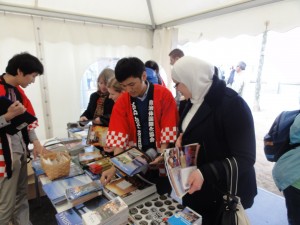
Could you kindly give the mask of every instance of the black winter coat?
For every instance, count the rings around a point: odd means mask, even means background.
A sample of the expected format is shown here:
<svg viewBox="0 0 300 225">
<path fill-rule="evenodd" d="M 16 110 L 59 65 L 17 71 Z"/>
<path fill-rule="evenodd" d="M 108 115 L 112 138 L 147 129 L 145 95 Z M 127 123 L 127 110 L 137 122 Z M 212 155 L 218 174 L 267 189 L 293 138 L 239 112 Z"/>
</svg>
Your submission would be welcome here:
<svg viewBox="0 0 300 225">
<path fill-rule="evenodd" d="M 257 193 L 256 179 L 255 174 L 254 165 L 256 158 L 256 149 L 254 125 L 252 114 L 246 102 L 234 91 L 226 86 L 225 82 L 214 76 L 212 85 L 205 97 L 203 102 L 185 130 L 182 141 L 182 145 L 197 143 L 201 145 L 197 158 L 197 166 L 203 174 L 204 182 L 201 190 L 191 195 L 187 194 L 183 199 L 183 204 L 188 206 L 200 213 L 203 217 L 205 224 L 210 224 L 216 215 L 217 208 L 223 196 L 213 187 L 217 185 L 226 191 L 226 174 L 223 166 L 221 162 L 227 157 L 235 157 L 238 163 L 239 175 L 238 190 L 237 194 L 241 199 L 244 208 L 248 208 L 252 206 L 255 197 Z M 216 166 L 221 181 L 217 183 L 217 181 L 211 169 L 207 164 L 212 163 Z M 182 121 L 192 104 L 189 102 L 183 112 L 179 127 L 181 127 Z"/>
</svg>

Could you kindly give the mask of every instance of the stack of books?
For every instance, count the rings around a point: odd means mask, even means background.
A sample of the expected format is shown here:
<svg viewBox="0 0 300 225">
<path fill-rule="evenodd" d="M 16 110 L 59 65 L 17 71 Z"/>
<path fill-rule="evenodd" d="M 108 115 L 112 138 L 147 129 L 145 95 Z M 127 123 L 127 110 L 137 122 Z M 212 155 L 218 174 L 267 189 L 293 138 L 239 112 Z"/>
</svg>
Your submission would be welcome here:
<svg viewBox="0 0 300 225">
<path fill-rule="evenodd" d="M 156 190 L 156 185 L 143 178 L 143 177 L 139 175 L 136 175 L 132 177 L 124 177 L 118 178 L 112 181 L 103 188 L 103 193 L 107 198 L 112 199 L 118 196 L 122 198 L 127 205 L 131 205 L 145 198 L 150 195 L 156 193 L 157 189 Z"/>
<path fill-rule="evenodd" d="M 102 195 L 102 191 L 103 187 L 100 181 L 98 180 L 86 184 L 78 186 L 76 186 L 66 189 L 66 191 L 65 193 L 68 201 L 74 206 L 78 205 L 94 198 L 98 196 Z"/>
<path fill-rule="evenodd" d="M 128 220 L 128 216 L 129 212 L 128 207 L 124 201 L 119 197 L 117 197 L 99 207 L 92 211 L 86 213 L 82 215 L 83 224 L 86 225 L 112 225 L 116 224 L 120 225 L 127 224 Z"/>
<path fill-rule="evenodd" d="M 103 156 L 100 152 L 99 150 L 96 150 L 92 152 L 88 152 L 80 153 L 79 152 L 78 157 L 80 164 L 85 165 L 91 162 L 93 162 L 97 160 L 99 160 L 103 158 Z"/>
</svg>

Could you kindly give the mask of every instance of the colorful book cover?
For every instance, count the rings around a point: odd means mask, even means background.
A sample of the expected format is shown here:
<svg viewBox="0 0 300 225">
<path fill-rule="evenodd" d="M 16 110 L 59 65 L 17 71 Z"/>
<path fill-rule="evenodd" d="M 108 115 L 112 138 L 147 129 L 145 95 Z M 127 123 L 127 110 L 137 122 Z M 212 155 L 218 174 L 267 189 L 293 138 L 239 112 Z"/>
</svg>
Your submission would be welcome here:
<svg viewBox="0 0 300 225">
<path fill-rule="evenodd" d="M 108 130 L 108 127 L 98 126 L 100 125 L 91 125 L 89 128 L 87 136 L 87 143 L 88 145 L 92 145 L 96 146 L 103 147 L 106 145 L 106 138 Z"/>
<path fill-rule="evenodd" d="M 115 220 L 119 220 L 119 218 L 124 218 L 124 219 L 123 223 L 127 221 L 128 213 L 128 207 L 126 203 L 119 197 L 117 197 L 102 205 L 94 210 L 82 215 L 82 217 L 84 224 L 93 224 L 97 225 L 100 224 L 104 224 L 110 221 L 115 221 L 115 224 L 119 224 L 120 221 L 116 222 Z"/>
<path fill-rule="evenodd" d="M 177 147 L 166 149 L 164 154 L 165 164 L 166 171 L 172 187 L 177 197 L 182 198 L 187 192 L 189 188 L 187 181 L 189 176 L 196 168 L 197 161 L 197 157 L 200 146 L 199 144 L 191 144 L 189 145 L 183 146 L 179 148 Z"/>
<path fill-rule="evenodd" d="M 71 201 L 79 198 L 83 196 L 93 192 L 97 192 L 103 189 L 103 185 L 101 184 L 100 180 L 96 180 L 91 182 L 90 183 L 78 186 L 76 186 L 66 189 L 66 195 L 67 199 Z"/>
<path fill-rule="evenodd" d="M 81 175 L 64 179 L 56 180 L 52 182 L 46 184 L 42 186 L 43 190 L 54 205 L 59 205 L 65 203 L 67 200 L 65 193 L 66 189 L 90 183 L 92 181 L 88 176 L 84 174 L 85 175 Z"/>
<path fill-rule="evenodd" d="M 186 207 L 181 211 L 176 213 L 170 217 L 169 217 L 167 221 L 169 225 L 201 225 L 202 223 L 202 216 L 197 213 L 188 207 Z"/>
<path fill-rule="evenodd" d="M 88 212 L 93 210 L 109 201 L 106 197 L 102 196 L 99 196 L 89 201 L 62 212 L 56 214 L 55 216 L 58 224 L 61 225 L 83 225 L 82 216 L 84 214 Z"/>
<path fill-rule="evenodd" d="M 132 176 L 138 173 L 146 170 L 148 166 L 148 164 L 151 160 L 148 156 L 141 151 L 136 148 L 131 148 L 111 158 L 112 163 L 119 169 L 125 173 L 129 176 Z"/>
</svg>

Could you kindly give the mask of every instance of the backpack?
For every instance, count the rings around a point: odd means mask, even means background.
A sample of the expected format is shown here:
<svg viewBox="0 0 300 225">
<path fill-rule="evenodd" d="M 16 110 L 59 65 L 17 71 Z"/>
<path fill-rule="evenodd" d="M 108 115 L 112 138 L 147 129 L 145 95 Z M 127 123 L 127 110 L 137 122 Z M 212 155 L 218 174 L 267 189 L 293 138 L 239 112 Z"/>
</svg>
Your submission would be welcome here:
<svg viewBox="0 0 300 225">
<path fill-rule="evenodd" d="M 289 136 L 290 128 L 294 121 L 296 116 L 299 114 L 300 110 L 295 110 L 293 111 L 284 111 L 279 114 L 276 118 L 271 127 L 269 131 L 264 137 L 264 152 L 266 157 L 268 161 L 272 162 L 276 162 L 283 154 L 292 149 L 300 145 L 300 144 L 298 144 L 290 145 L 290 140 Z"/>
</svg>

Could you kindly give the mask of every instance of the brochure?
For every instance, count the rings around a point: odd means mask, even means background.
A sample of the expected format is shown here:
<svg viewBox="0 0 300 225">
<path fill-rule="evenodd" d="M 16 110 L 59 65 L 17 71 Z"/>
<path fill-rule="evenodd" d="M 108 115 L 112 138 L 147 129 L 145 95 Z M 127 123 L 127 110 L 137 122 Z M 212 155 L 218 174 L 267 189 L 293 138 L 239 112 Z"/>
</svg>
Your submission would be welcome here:
<svg viewBox="0 0 300 225">
<path fill-rule="evenodd" d="M 19 115 L 15 117 L 10 121 L 10 125 L 8 125 L 0 129 L 6 130 L 5 131 L 5 132 L 11 135 L 13 135 L 20 131 L 25 127 L 37 120 L 37 118 L 28 112 L 26 110 L 24 113 Z M 0 115 L 5 114 L 10 105 L 14 103 L 6 97 L 4 96 L 0 96 L 0 103 L 1 107 L 0 111 Z"/>
<path fill-rule="evenodd" d="M 196 165 L 198 152 L 200 147 L 200 144 L 191 144 L 189 145 L 183 146 L 179 148 L 176 147 L 172 148 L 166 149 L 164 155 L 166 171 L 170 181 L 172 187 L 175 193 L 178 198 L 182 198 L 187 192 L 189 188 L 187 181 L 189 176 L 193 171 L 197 169 Z"/>
<path fill-rule="evenodd" d="M 108 130 L 108 127 L 105 127 L 97 125 L 90 125 L 89 128 L 87 136 L 87 140 L 86 140 L 88 145 L 92 145 L 100 147 L 104 147 L 106 144 L 106 138 Z"/>
<path fill-rule="evenodd" d="M 129 176 L 132 176 L 143 171 L 143 172 L 147 170 L 148 166 L 148 165 L 151 161 L 151 158 L 147 155 L 141 151 L 134 147 L 127 150 L 111 158 L 111 161 L 116 167 Z"/>
<path fill-rule="evenodd" d="M 167 221 L 169 225 L 201 225 L 202 223 L 202 216 L 193 210 L 188 207 L 185 207 L 183 210 L 176 213 L 170 217 L 169 217 Z"/>
</svg>

